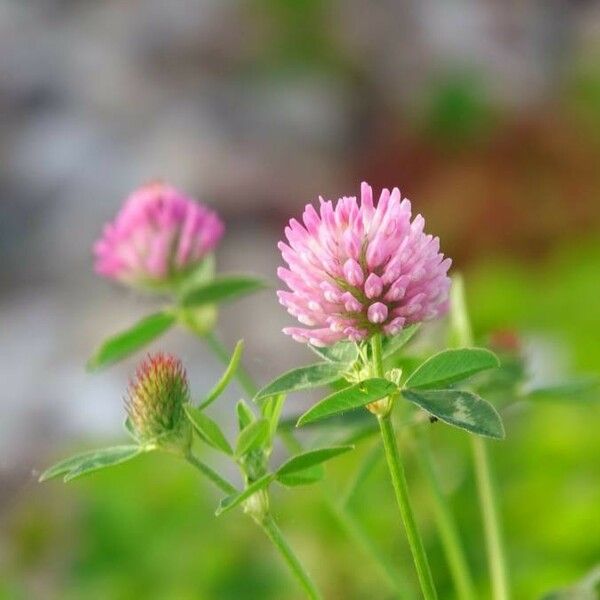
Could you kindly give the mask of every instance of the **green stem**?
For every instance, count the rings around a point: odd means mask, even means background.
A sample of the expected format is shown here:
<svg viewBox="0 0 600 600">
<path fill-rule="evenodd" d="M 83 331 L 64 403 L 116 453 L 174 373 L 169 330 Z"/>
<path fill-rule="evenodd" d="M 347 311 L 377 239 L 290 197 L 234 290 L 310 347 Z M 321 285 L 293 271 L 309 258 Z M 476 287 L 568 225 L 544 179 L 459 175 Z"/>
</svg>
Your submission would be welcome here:
<svg viewBox="0 0 600 600">
<path fill-rule="evenodd" d="M 272 517 L 268 515 L 261 521 L 255 520 L 259 523 L 280 553 L 288 566 L 295 576 L 299 581 L 306 592 L 308 597 L 314 600 L 320 600 L 320 596 L 312 581 L 287 543 Z M 190 452 L 185 455 L 185 459 L 220 489 L 228 495 L 235 494 L 238 490 L 192 453 Z"/>
<path fill-rule="evenodd" d="M 321 597 L 315 585 L 310 577 L 304 569 L 291 548 L 283 536 L 280 530 L 272 517 L 268 514 L 263 520 L 259 522 L 266 534 L 272 542 L 306 593 L 307 597 L 313 600 L 320 600 Z"/>
<path fill-rule="evenodd" d="M 507 600 L 509 596 L 508 576 L 498 508 L 496 498 L 490 461 L 486 443 L 482 438 L 470 435 L 476 483 L 483 520 L 488 565 L 492 581 L 493 600 Z M 453 329 L 453 342 L 456 347 L 467 347 L 473 345 L 473 335 L 466 302 L 463 279 L 460 275 L 454 275 L 451 294 L 451 314 Z"/>
<path fill-rule="evenodd" d="M 219 359 L 226 365 L 228 365 L 230 360 L 230 354 L 220 340 L 211 332 L 209 332 L 203 336 L 203 338 L 209 347 Z M 258 389 L 251 377 L 241 364 L 239 364 L 236 373 L 236 377 L 240 385 L 249 398 L 253 398 L 256 394 Z"/>
<path fill-rule="evenodd" d="M 415 565 L 423 596 L 427 600 L 435 600 L 437 596 L 431 572 L 422 540 L 418 532 L 408 493 L 408 489 L 403 467 L 397 447 L 391 419 L 388 414 L 387 416 L 378 417 L 383 440 L 385 452 L 393 486 Z"/>
<path fill-rule="evenodd" d="M 433 457 L 426 432 L 417 427 L 416 432 L 418 447 L 418 456 L 429 487 L 433 511 L 442 544 L 458 596 L 462 600 L 476 600 L 477 595 L 473 579 L 466 559 L 455 519 L 449 507 L 437 474 Z"/>
<path fill-rule="evenodd" d="M 237 493 L 238 491 L 234 486 L 224 479 L 210 467 L 203 462 L 193 454 L 190 452 L 185 455 L 185 459 L 220 489 L 224 492 L 229 495 Z"/>
<path fill-rule="evenodd" d="M 396 441 L 390 411 L 378 416 L 386 457 L 401 517 L 404 525 L 424 598 L 428 600 L 435 600 L 437 595 L 423 542 L 418 531 L 408 492 L 408 488 L 403 466 Z M 376 377 L 384 377 L 382 353 L 382 343 L 380 334 L 374 334 L 371 343 L 374 373 Z"/>
<path fill-rule="evenodd" d="M 473 458 L 479 498 L 484 526 L 487 556 L 491 575 L 493 596 L 494 600 L 508 600 L 509 596 L 507 570 L 502 536 L 500 527 L 494 482 L 491 471 L 487 445 L 481 437 L 471 436 Z"/>
</svg>

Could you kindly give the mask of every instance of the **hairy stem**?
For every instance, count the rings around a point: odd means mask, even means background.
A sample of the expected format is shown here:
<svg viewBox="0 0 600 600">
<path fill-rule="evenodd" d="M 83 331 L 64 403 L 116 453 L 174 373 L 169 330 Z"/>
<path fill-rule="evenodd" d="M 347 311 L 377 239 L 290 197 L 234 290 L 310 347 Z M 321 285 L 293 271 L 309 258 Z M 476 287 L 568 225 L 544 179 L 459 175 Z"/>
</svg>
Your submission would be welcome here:
<svg viewBox="0 0 600 600">
<path fill-rule="evenodd" d="M 437 595 L 423 542 L 418 531 L 408 492 L 408 488 L 403 466 L 396 441 L 390 411 L 377 417 L 379 422 L 382 437 L 388 466 L 398 505 L 408 540 L 423 595 L 426 600 L 435 600 Z M 382 353 L 382 343 L 380 334 L 374 334 L 371 344 L 374 375 L 379 378 L 384 376 Z"/>
</svg>

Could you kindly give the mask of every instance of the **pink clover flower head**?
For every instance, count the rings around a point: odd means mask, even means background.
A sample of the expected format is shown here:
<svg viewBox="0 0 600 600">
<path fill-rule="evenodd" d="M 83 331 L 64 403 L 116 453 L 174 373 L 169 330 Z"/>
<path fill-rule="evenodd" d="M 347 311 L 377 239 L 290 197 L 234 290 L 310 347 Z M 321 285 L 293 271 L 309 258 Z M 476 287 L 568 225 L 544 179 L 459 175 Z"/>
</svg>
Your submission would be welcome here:
<svg viewBox="0 0 600 600">
<path fill-rule="evenodd" d="M 343 340 L 362 341 L 379 332 L 390 337 L 409 325 L 439 317 L 447 310 L 450 279 L 447 274 L 452 261 L 440 253 L 439 238 L 424 233 L 424 218 L 419 214 L 412 220 L 410 200 L 402 199 L 399 189 L 383 190 L 375 207 L 371 186 L 362 183 L 360 204 L 355 197 L 343 197 L 335 203 L 321 199 L 319 210 L 310 204 L 306 206 L 301 223 L 292 218 L 284 231 L 288 242 L 280 242 L 278 246 L 288 267 L 280 267 L 277 274 L 290 289 L 278 292 L 279 301 L 304 327 L 290 327 L 282 330 L 299 342 L 307 342 L 317 346 L 329 346 Z"/>
<path fill-rule="evenodd" d="M 156 182 L 144 186 L 131 193 L 114 220 L 105 226 L 102 236 L 94 245 L 95 271 L 100 275 L 132 285 L 151 286 L 167 284 L 199 263 L 215 248 L 224 233 L 224 226 L 216 212 L 201 204 L 166 183 Z"/>
</svg>

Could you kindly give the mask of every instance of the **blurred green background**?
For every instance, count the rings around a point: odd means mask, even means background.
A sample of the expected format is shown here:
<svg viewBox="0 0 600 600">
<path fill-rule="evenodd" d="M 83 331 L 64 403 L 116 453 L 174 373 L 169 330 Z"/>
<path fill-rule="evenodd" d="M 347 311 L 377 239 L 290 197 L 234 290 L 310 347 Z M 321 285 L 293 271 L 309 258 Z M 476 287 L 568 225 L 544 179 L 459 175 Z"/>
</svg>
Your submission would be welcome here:
<svg viewBox="0 0 600 600">
<path fill-rule="evenodd" d="M 84 373 L 84 362 L 100 340 L 149 310 L 149 303 L 94 278 L 89 246 L 129 189 L 160 175 L 217 207 L 229 227 L 217 260 L 224 270 L 252 270 L 273 279 L 279 259 L 275 247 L 287 219 L 320 194 L 331 198 L 356 193 L 363 178 L 376 187 L 398 185 L 465 275 L 475 333 L 483 343 L 495 334 L 518 333 L 534 380 L 544 383 L 573 373 L 600 374 L 600 59 L 600 6 L 595 2 L 386 2 L 291 0 L 137 2 L 57 0 L 24 3 L 0 1 L 0 48 L 4 64 L 0 76 L 0 189 L 0 284 L 2 419 L 0 426 L 0 597 L 10 599 L 212 600 L 301 598 L 295 586 L 263 536 L 239 510 L 217 519 L 212 516 L 220 495 L 172 457 L 154 454 L 70 485 L 36 482 L 40 470 L 70 451 L 123 440 L 121 398 L 135 359 L 98 376 Z M 518 406 L 506 415 L 507 440 L 490 444 L 497 476 L 515 600 L 535 599 L 580 579 L 600 561 L 600 406 L 595 399 L 559 398 Z M 328 599 L 342 600 L 395 598 L 374 563 L 348 540 L 315 487 L 274 493 L 274 512 Z M 220 324 L 228 342 L 245 337 L 249 369 L 261 384 L 288 367 L 311 360 L 308 352 L 278 333 L 288 319 L 270 291 L 225 308 Z M 456 515 L 482 599 L 490 597 L 483 540 L 465 434 L 438 424 L 431 428 L 440 474 Z M 380 463 L 351 505 L 365 527 L 414 584 L 409 554 L 396 515 L 390 485 Z M 427 494 L 411 447 L 406 448 L 408 475 L 442 599 L 455 597 L 432 520 Z M 182 355 L 197 394 L 211 387 L 221 369 L 205 348 L 175 332 L 157 345 Z M 366 441 L 354 452 L 326 466 L 333 490 L 342 488 L 374 441 Z M 238 390 L 232 390 L 214 413 L 232 431 Z M 292 397 L 285 408 L 294 414 L 307 405 L 308 397 Z"/>
</svg>

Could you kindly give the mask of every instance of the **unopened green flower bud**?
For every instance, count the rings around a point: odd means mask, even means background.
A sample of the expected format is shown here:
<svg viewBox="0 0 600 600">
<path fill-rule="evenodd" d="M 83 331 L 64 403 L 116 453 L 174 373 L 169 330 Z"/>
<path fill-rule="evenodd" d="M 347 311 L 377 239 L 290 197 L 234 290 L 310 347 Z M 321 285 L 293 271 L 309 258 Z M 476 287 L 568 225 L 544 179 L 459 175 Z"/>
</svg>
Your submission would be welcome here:
<svg viewBox="0 0 600 600">
<path fill-rule="evenodd" d="M 189 401 L 189 390 L 185 371 L 180 360 L 167 354 L 159 353 L 147 357 L 137 370 L 136 377 L 130 384 L 125 402 L 130 425 L 141 443 L 153 444 L 172 451 L 186 451 L 191 443 L 191 429 L 184 412 L 183 405 Z"/>
</svg>

